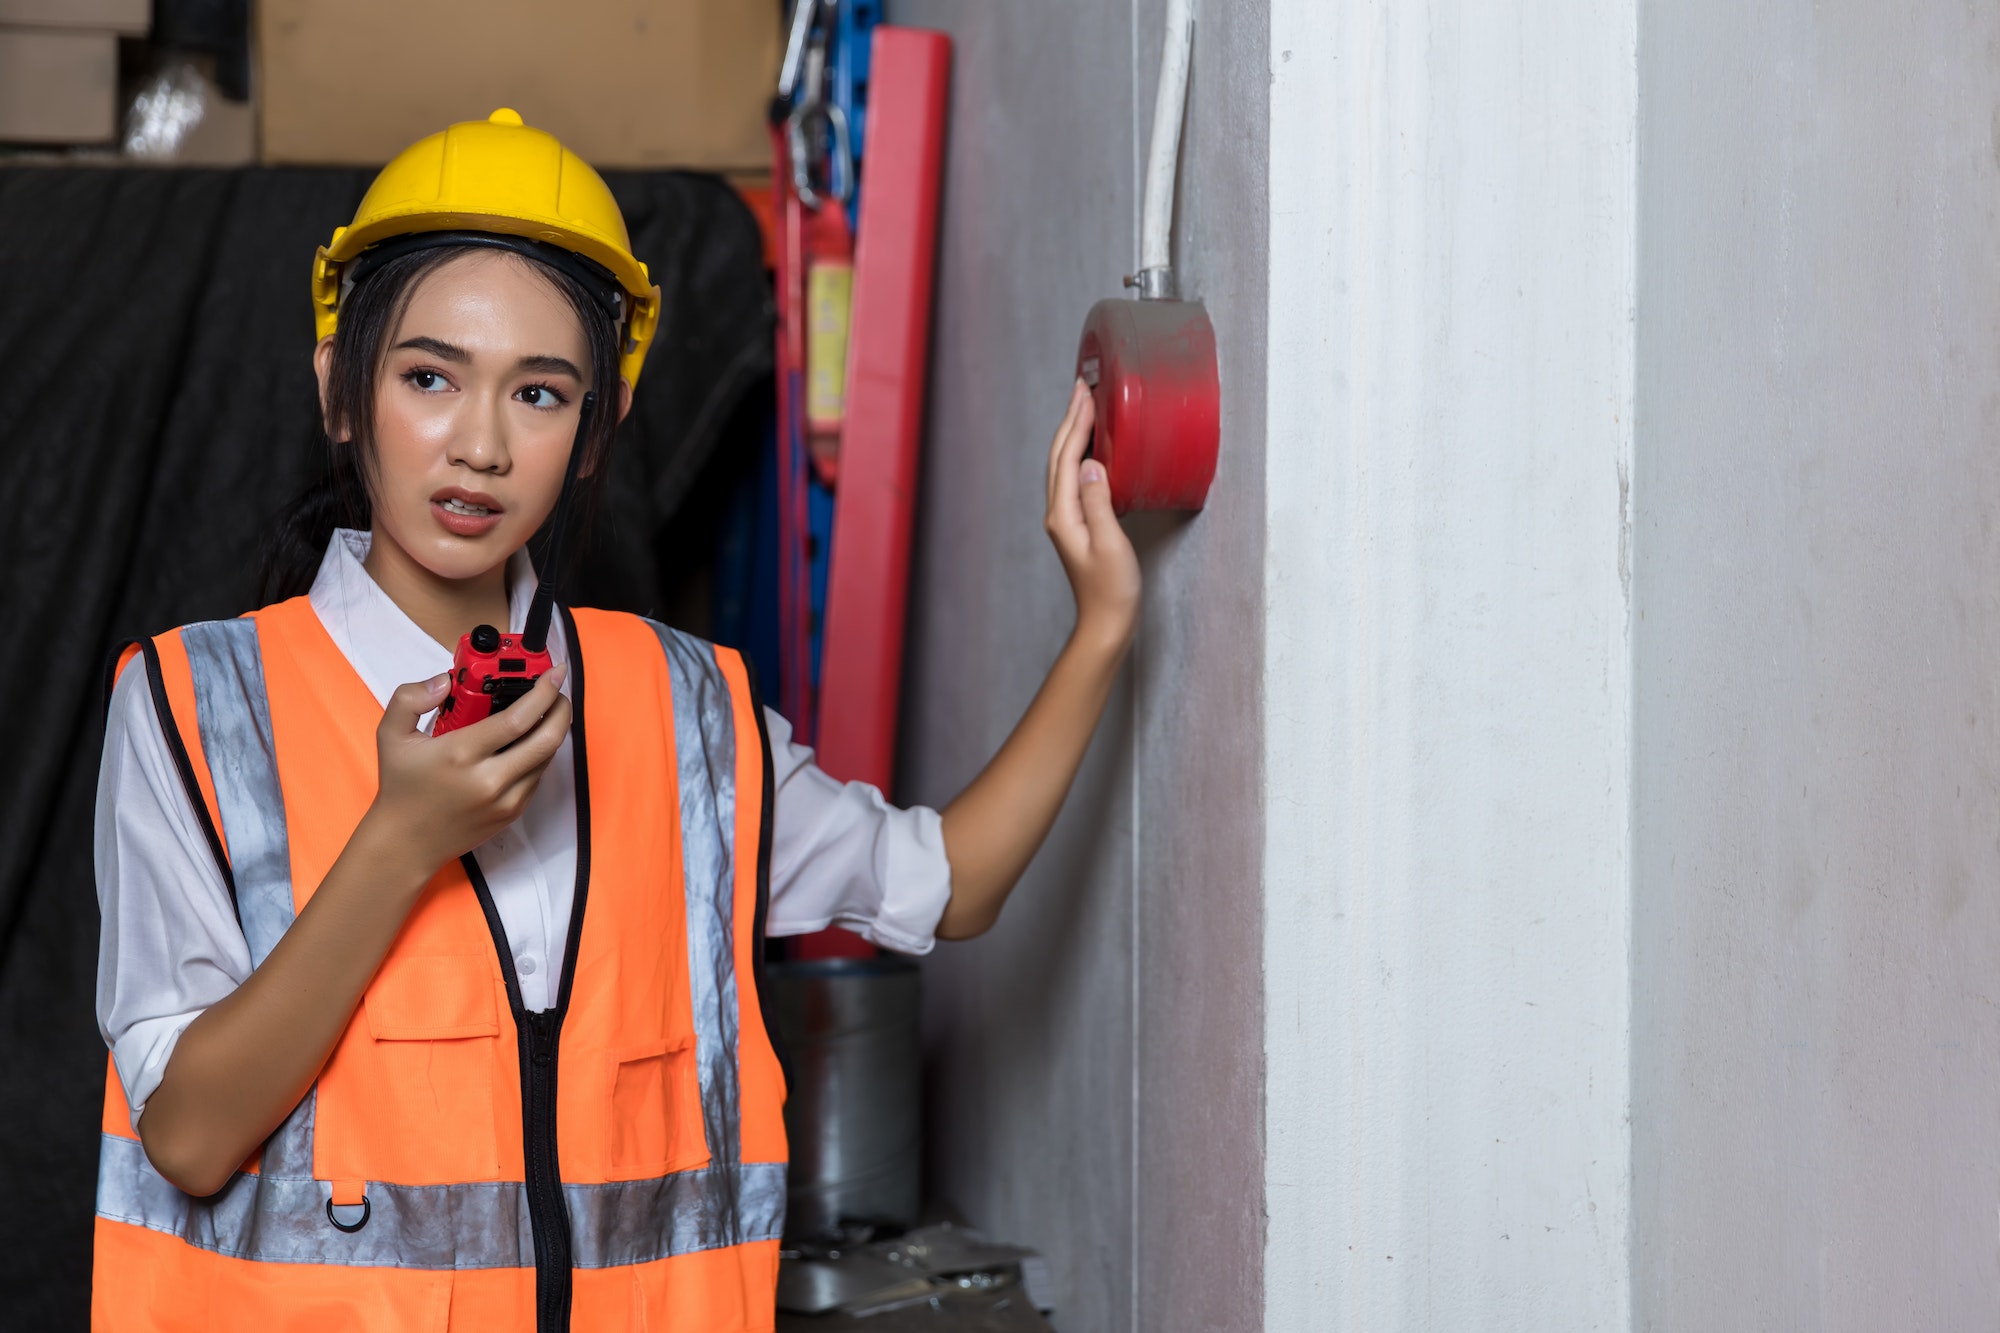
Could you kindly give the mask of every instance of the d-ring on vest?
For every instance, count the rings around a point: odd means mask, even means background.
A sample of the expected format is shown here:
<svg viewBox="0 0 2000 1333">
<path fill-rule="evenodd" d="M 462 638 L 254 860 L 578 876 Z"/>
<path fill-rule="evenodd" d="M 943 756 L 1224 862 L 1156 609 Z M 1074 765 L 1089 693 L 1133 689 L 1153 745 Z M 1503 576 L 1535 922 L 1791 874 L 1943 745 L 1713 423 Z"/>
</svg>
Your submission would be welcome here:
<svg viewBox="0 0 2000 1333">
<path fill-rule="evenodd" d="M 544 1014 L 524 1011 L 499 918 L 473 859 L 441 868 L 410 917 L 313 1087 L 246 1166 L 212 1197 L 188 1197 L 150 1167 L 110 1070 L 101 1148 L 92 1326 L 101 1329 L 523 1329 L 770 1329 L 784 1196 L 783 1091 L 756 984 L 768 874 L 769 764 L 760 711 L 739 657 L 635 616 L 567 612 L 578 822 L 577 884 L 557 1006 Z M 253 962 L 262 964 L 332 864 L 377 790 L 373 734 L 381 710 L 301 597 L 238 620 L 192 625 L 142 645 L 156 708 L 232 892 Z"/>
</svg>

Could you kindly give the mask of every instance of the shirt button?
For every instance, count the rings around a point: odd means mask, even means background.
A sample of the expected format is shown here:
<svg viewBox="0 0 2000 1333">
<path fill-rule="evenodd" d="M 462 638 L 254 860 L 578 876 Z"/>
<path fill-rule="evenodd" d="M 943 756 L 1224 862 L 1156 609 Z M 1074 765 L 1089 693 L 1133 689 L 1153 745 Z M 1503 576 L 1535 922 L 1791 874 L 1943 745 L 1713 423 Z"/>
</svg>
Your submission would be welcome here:
<svg viewBox="0 0 2000 1333">
<path fill-rule="evenodd" d="M 520 975 L 531 976 L 537 971 L 537 965 L 534 957 L 528 956 L 519 959 L 517 966 Z"/>
</svg>

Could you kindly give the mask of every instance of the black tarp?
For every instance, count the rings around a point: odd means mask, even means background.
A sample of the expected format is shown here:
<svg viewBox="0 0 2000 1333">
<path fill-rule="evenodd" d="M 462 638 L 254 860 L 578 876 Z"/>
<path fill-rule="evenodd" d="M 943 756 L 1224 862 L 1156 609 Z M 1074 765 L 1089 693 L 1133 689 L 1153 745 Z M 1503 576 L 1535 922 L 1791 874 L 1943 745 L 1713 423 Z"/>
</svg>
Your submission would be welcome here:
<svg viewBox="0 0 2000 1333">
<path fill-rule="evenodd" d="M 105 654 L 115 640 L 251 608 L 261 541 L 273 512 L 317 470 L 308 436 L 315 407 L 308 280 L 314 248 L 354 212 L 370 174 L 344 170 L 0 169 L 0 613 L 6 636 L 0 669 L 5 764 L 0 764 L 0 1328 L 84 1328 L 104 1052 L 93 1017 L 97 929 L 90 843 Z M 607 175 L 664 301 L 662 325 L 618 443 L 611 486 L 570 601 L 645 611 L 665 608 L 686 534 L 671 523 L 722 449 L 750 449 L 758 435 L 737 409 L 770 375 L 770 297 L 756 224 L 733 191 L 717 179 L 671 172 Z"/>
</svg>

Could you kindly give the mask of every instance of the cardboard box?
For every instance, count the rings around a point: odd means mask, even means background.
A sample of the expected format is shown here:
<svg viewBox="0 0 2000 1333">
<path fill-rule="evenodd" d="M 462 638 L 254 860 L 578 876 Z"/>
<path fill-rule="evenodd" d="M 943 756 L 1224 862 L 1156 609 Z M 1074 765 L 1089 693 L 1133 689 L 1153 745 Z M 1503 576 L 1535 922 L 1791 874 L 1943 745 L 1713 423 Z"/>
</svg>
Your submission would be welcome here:
<svg viewBox="0 0 2000 1333">
<path fill-rule="evenodd" d="M 148 32 L 151 19 L 151 0 L 0 0 L 0 26 L 33 26 L 111 31 L 122 35 L 141 36 Z"/>
<path fill-rule="evenodd" d="M 256 163 L 254 107 L 250 104 L 229 101 L 210 85 L 203 118 L 190 130 L 175 159 L 179 164 L 194 166 L 248 166 Z"/>
<path fill-rule="evenodd" d="M 263 0 L 258 8 L 260 145 L 266 163 L 380 165 L 412 142 L 457 121 L 483 119 L 498 106 L 513 107 L 532 126 L 549 130 L 594 166 L 746 169 L 768 163 L 766 115 L 782 50 L 778 6 L 770 0 L 571 0 L 561 5 L 521 0 Z"/>
<path fill-rule="evenodd" d="M 43 143 L 92 143 L 113 140 L 117 129 L 117 35 L 109 31 L 70 31 L 43 27 L 0 28 L 0 141 Z"/>
</svg>

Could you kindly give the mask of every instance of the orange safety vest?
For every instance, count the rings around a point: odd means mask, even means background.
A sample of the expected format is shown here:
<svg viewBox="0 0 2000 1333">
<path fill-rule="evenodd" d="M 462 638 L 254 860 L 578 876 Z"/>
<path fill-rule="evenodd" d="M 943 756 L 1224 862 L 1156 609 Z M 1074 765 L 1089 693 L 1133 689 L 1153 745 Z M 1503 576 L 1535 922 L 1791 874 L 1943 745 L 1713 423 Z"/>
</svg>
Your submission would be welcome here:
<svg viewBox="0 0 2000 1333">
<path fill-rule="evenodd" d="M 567 611 L 579 839 L 575 895 L 556 1007 L 540 1014 L 523 1010 L 502 925 L 473 857 L 441 868 L 412 912 L 311 1089 L 251 1160 L 214 1196 L 192 1198 L 157 1174 L 135 1135 L 115 1068 L 107 1076 L 95 1235 L 93 1328 L 248 1333 L 433 1330 L 770 1330 L 786 1189 L 783 1084 L 758 992 L 772 797 L 768 742 L 746 667 L 737 655 L 632 615 Z M 378 790 L 374 733 L 382 710 L 301 597 L 232 621 L 195 624 L 140 645 L 164 732 L 230 887 L 253 962 L 261 963 L 327 873 Z"/>
</svg>

